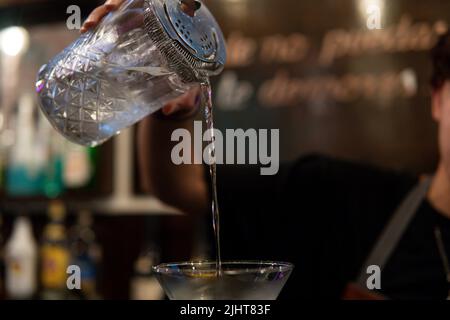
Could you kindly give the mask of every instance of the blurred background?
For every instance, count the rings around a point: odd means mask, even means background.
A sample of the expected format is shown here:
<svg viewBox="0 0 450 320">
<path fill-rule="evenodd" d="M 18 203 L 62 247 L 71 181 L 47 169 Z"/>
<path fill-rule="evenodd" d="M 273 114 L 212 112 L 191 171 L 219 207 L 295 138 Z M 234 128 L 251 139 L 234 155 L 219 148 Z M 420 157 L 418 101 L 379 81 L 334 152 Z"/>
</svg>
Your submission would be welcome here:
<svg viewBox="0 0 450 320">
<path fill-rule="evenodd" d="M 210 253 L 202 236 L 205 226 L 190 220 L 143 191 L 137 170 L 133 127 L 98 148 L 84 148 L 67 142 L 50 127 L 38 110 L 34 91 L 35 79 L 38 68 L 79 36 L 78 30 L 68 30 L 66 22 L 71 13 L 66 10 L 72 5 L 80 6 L 82 20 L 102 1 L 0 0 L 0 219 L 0 249 L 6 260 L 2 259 L 1 298 L 152 299 L 164 298 L 159 287 L 149 273 L 151 266 L 159 261 L 172 261 L 207 257 Z M 430 116 L 429 88 L 430 66 L 428 56 L 437 36 L 447 31 L 450 14 L 450 3 L 437 0 L 322 0 L 318 1 L 278 0 L 207 0 L 206 4 L 216 17 L 228 41 L 228 59 L 226 68 L 219 77 L 212 79 L 216 125 L 219 129 L 242 128 L 280 129 L 280 159 L 287 162 L 307 153 L 318 152 L 389 168 L 421 173 L 434 171 L 437 159 L 436 128 Z M 72 260 L 92 271 L 82 277 L 83 286 L 90 288 L 80 297 L 64 291 L 66 275 L 61 273 Z M 38 265 L 34 273 L 26 269 Z"/>
</svg>

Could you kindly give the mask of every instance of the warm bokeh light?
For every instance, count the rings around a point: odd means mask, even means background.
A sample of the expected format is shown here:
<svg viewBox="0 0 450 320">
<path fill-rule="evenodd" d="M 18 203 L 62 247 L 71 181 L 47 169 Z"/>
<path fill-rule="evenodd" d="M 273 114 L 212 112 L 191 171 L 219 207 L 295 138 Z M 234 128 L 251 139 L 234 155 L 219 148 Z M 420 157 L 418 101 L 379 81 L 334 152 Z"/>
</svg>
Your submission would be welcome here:
<svg viewBox="0 0 450 320">
<path fill-rule="evenodd" d="M 385 0 L 357 0 L 357 4 L 358 6 L 359 12 L 363 20 L 365 21 L 369 15 L 376 13 L 374 12 L 379 12 L 381 17 L 385 16 L 384 15 L 385 4 Z"/>
<path fill-rule="evenodd" d="M 3 29 L 0 33 L 0 49 L 5 55 L 12 56 L 16 56 L 23 52 L 28 48 L 29 40 L 29 36 L 27 30 L 22 27 L 14 26 Z"/>
</svg>

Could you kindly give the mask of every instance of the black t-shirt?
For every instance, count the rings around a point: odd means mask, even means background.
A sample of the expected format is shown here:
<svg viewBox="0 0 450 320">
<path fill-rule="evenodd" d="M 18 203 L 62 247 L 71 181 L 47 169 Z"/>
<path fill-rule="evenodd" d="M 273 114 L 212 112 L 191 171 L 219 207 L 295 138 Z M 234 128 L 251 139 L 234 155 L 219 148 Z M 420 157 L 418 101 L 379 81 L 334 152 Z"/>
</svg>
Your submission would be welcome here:
<svg viewBox="0 0 450 320">
<path fill-rule="evenodd" d="M 221 213 L 221 247 L 223 260 L 259 260 L 288 261 L 295 264 L 295 268 L 279 299 L 315 298 L 320 297 L 339 298 L 346 284 L 356 279 L 364 262 L 389 218 L 417 181 L 418 177 L 315 155 L 302 158 L 290 166 L 282 166 L 276 176 L 260 176 L 258 167 L 234 166 L 219 166 L 217 176 L 219 202 Z M 450 258 L 450 221 L 440 214 L 425 199 L 414 217 L 393 254 L 382 271 L 381 278 L 381 292 L 390 298 L 403 299 L 443 299 L 447 297 L 448 289 L 442 259 L 438 251 L 434 234 L 434 227 L 439 224 L 446 246 L 447 254 Z"/>
</svg>

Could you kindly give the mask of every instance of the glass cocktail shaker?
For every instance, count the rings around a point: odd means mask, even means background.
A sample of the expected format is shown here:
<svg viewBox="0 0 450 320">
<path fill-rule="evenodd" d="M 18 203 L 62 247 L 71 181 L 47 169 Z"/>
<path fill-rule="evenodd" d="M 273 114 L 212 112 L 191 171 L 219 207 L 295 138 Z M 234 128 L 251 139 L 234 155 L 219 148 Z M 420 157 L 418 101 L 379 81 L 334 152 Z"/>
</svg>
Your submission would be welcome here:
<svg viewBox="0 0 450 320">
<path fill-rule="evenodd" d="M 169 101 L 186 92 L 193 85 L 197 84 L 210 76 L 220 73 L 224 65 L 226 57 L 225 42 L 221 31 L 216 21 L 205 5 L 198 1 L 179 0 L 128 0 L 118 10 L 107 15 L 95 29 L 83 35 L 40 69 L 36 83 L 41 109 L 53 126 L 68 139 L 76 143 L 88 146 L 95 146 L 104 142 L 114 135 L 164 106 Z"/>
</svg>

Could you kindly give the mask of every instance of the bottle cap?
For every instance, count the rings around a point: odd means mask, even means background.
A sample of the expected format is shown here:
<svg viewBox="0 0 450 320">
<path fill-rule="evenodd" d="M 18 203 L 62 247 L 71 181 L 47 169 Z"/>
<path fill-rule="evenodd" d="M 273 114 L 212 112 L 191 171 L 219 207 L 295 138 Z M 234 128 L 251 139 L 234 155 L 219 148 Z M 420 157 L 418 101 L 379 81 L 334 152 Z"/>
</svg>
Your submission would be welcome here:
<svg viewBox="0 0 450 320">
<path fill-rule="evenodd" d="M 49 205 L 48 214 L 51 220 L 56 222 L 60 222 L 64 220 L 65 218 L 66 212 L 65 207 L 62 201 L 58 200 L 53 200 Z"/>
</svg>

